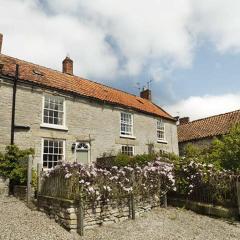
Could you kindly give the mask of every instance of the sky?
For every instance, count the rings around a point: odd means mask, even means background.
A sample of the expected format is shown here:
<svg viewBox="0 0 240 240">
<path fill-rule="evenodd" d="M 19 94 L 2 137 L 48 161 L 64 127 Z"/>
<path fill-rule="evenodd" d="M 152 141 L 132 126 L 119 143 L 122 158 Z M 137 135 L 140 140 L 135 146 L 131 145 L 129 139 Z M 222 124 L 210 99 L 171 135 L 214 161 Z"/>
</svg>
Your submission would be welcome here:
<svg viewBox="0 0 240 240">
<path fill-rule="evenodd" d="M 148 86 L 149 81 L 153 97 L 153 101 L 173 115 L 182 117 L 189 116 L 191 120 L 240 109 L 240 0 L 234 0 L 103 0 L 0 0 L 0 31 L 4 36 L 2 53 L 55 69 L 62 70 L 62 60 L 68 55 L 74 60 L 74 74 L 138 95 L 141 88 Z"/>
</svg>

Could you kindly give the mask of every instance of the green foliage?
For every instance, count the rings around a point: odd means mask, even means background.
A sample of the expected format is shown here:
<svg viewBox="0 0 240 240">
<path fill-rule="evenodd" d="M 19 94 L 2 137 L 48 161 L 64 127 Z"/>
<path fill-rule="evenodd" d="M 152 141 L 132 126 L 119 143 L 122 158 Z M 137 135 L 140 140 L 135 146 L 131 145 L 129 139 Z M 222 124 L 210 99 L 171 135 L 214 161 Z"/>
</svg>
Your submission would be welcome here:
<svg viewBox="0 0 240 240">
<path fill-rule="evenodd" d="M 240 124 L 236 124 L 238 125 L 233 126 L 229 133 L 222 137 L 222 139 L 217 139 L 213 141 L 211 148 L 211 152 L 208 157 L 211 162 L 218 163 L 224 169 L 239 171 L 240 169 Z"/>
<path fill-rule="evenodd" d="M 26 184 L 27 178 L 27 165 L 28 157 L 29 155 L 33 155 L 34 151 L 33 149 L 20 150 L 16 145 L 11 145 L 6 147 L 6 149 L 5 153 L 1 153 L 0 156 L 0 175 L 10 179 L 11 183 L 16 184 Z"/>
<path fill-rule="evenodd" d="M 130 156 L 123 154 L 119 153 L 115 158 L 113 161 L 112 165 L 115 166 L 119 167 L 121 166 L 125 167 L 124 166 L 130 165 L 131 160 Z"/>
<path fill-rule="evenodd" d="M 184 151 L 184 155 L 185 159 L 192 160 L 196 162 L 209 164 L 213 164 L 216 168 L 221 169 L 231 170 L 236 172 L 240 170 L 240 124 L 236 124 L 236 125 L 232 127 L 229 133 L 225 135 L 221 138 L 215 138 L 209 147 L 199 147 L 193 144 L 189 144 L 185 147 Z"/>
<path fill-rule="evenodd" d="M 187 144 L 187 145 L 184 150 L 184 154 L 186 158 L 201 158 L 203 154 L 203 149 L 193 144 Z"/>
<path fill-rule="evenodd" d="M 36 189 L 37 187 L 37 171 L 34 169 L 32 169 L 32 182 L 31 183 L 32 187 Z"/>
<path fill-rule="evenodd" d="M 138 166 L 142 166 L 146 165 L 150 162 L 152 162 L 157 159 L 157 155 L 153 153 L 154 154 L 141 154 L 134 156 L 130 156 L 120 153 L 113 159 L 112 164 L 112 166 L 122 167 L 127 166 L 133 166 L 131 167 Z"/>
<path fill-rule="evenodd" d="M 157 158 L 156 154 L 152 153 L 153 154 L 143 154 L 134 156 L 132 160 L 132 164 L 130 165 L 135 166 L 142 166 L 146 165 L 150 162 L 153 162 Z"/>
</svg>

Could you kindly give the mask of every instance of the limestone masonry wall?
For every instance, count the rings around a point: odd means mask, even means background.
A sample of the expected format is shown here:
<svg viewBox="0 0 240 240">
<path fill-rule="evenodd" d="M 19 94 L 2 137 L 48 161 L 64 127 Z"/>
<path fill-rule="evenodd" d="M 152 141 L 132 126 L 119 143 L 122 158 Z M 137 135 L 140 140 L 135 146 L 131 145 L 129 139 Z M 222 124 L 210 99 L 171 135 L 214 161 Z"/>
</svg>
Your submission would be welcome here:
<svg viewBox="0 0 240 240">
<path fill-rule="evenodd" d="M 16 108 L 15 125 L 30 127 L 30 130 L 24 129 L 15 129 L 15 143 L 21 148 L 34 148 L 35 152 L 34 165 L 38 163 L 42 163 L 42 140 L 45 138 L 65 140 L 65 160 L 70 161 L 75 161 L 75 154 L 72 150 L 72 144 L 77 141 L 90 142 L 90 161 L 93 162 L 104 153 L 110 153 L 113 155 L 120 151 L 122 145 L 130 145 L 134 146 L 134 154 L 139 154 L 148 153 L 149 149 L 149 145 L 153 145 L 155 152 L 162 150 L 178 154 L 177 128 L 175 122 L 164 119 L 165 127 L 166 142 L 159 143 L 157 137 L 157 117 L 142 113 L 129 109 L 111 105 L 104 103 L 52 91 L 34 86 L 31 87 L 18 83 L 16 97 Z M 43 101 L 45 94 L 51 94 L 64 97 L 65 101 L 66 111 L 65 115 L 66 119 L 66 128 L 62 130 L 51 128 L 42 127 Z M 12 94 L 12 84 L 3 80 L 0 84 L 0 151 L 4 150 L 5 146 L 10 144 L 11 116 Z M 120 118 L 122 110 L 133 114 L 133 132 L 134 138 L 124 138 L 120 136 Z"/>
<path fill-rule="evenodd" d="M 116 223 L 129 219 L 131 216 L 131 205 L 128 198 L 120 200 L 111 200 L 107 203 L 99 202 L 93 207 L 90 203 L 86 203 L 83 205 L 84 211 L 83 223 L 84 229 L 94 228 L 103 225 L 109 224 Z M 75 201 L 54 198 L 45 196 L 39 196 L 38 203 L 39 209 L 47 214 L 52 218 L 53 218 L 61 225 L 68 230 L 72 230 L 77 231 L 78 225 L 78 205 Z M 145 212 L 149 211 L 155 207 L 160 206 L 160 202 L 158 198 L 154 198 L 150 197 L 145 199 L 139 198 L 134 199 L 135 205 L 135 217 L 139 216 Z"/>
<path fill-rule="evenodd" d="M 9 191 L 9 179 L 3 178 L 5 177 L 0 176 L 0 196 L 7 196 Z"/>
</svg>

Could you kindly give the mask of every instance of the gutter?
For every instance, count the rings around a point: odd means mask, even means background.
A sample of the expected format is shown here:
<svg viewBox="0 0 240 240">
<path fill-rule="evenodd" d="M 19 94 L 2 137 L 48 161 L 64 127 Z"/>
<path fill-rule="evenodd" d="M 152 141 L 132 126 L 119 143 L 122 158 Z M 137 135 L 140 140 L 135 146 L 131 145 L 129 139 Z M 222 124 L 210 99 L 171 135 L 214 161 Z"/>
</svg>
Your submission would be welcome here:
<svg viewBox="0 0 240 240">
<path fill-rule="evenodd" d="M 14 143 L 14 136 L 15 138 L 14 133 L 15 121 L 15 117 L 16 101 L 16 97 L 17 83 L 19 75 L 19 66 L 20 65 L 16 64 L 16 69 L 15 74 L 13 87 L 12 104 L 12 110 L 11 127 L 11 140 L 10 144 L 13 145 Z"/>
</svg>

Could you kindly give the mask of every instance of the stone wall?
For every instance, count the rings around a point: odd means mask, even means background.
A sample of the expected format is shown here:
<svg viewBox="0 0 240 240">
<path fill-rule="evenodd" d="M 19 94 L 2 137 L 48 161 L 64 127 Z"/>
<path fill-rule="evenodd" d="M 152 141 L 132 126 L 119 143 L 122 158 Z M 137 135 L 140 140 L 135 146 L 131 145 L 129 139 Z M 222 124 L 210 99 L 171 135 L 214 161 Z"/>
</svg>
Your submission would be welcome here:
<svg viewBox="0 0 240 240">
<path fill-rule="evenodd" d="M 90 162 L 94 161 L 104 153 L 117 154 L 120 150 L 122 145 L 133 145 L 135 148 L 135 154 L 139 154 L 148 153 L 149 145 L 153 145 L 155 151 L 162 150 L 178 154 L 177 128 L 175 122 L 164 119 L 165 124 L 166 140 L 165 144 L 157 142 L 157 117 L 153 116 L 101 102 L 69 95 L 33 86 L 30 87 L 19 83 L 17 88 L 16 101 L 16 125 L 27 126 L 31 128 L 29 130 L 25 128 L 15 130 L 15 143 L 22 148 L 27 148 L 31 147 L 35 149 L 34 165 L 42 162 L 42 139 L 47 138 L 65 140 L 65 160 L 70 161 L 75 161 L 75 155 L 72 149 L 72 144 L 76 141 L 89 141 L 91 146 L 90 149 Z M 41 126 L 42 120 L 42 115 L 43 97 L 47 94 L 54 94 L 65 98 L 66 114 L 66 128 L 62 130 L 45 127 Z M 4 149 L 10 142 L 11 110 L 12 88 L 12 83 L 5 80 L 0 83 L 0 151 Z M 133 118 L 134 124 L 133 129 L 134 139 L 120 137 L 120 115 L 122 111 L 133 113 Z"/>
<path fill-rule="evenodd" d="M 205 203 L 192 201 L 178 198 L 170 198 L 169 197 L 168 202 L 171 206 L 183 208 L 183 207 L 189 210 L 191 210 L 197 213 L 210 216 L 221 218 L 226 218 L 239 220 L 240 218 L 240 214 L 237 208 L 227 208 L 220 206 L 216 206 L 211 204 L 207 204 Z"/>
<path fill-rule="evenodd" d="M 83 204 L 84 208 L 84 212 L 83 223 L 84 229 L 94 228 L 99 226 L 104 225 L 121 222 L 130 218 L 131 218 L 131 206 L 128 198 L 120 200 L 111 200 L 107 203 L 98 202 L 94 207 L 89 203 Z M 38 202 L 39 210 L 44 212 L 54 219 L 61 225 L 68 230 L 72 230 L 77 231 L 78 225 L 78 205 L 75 201 L 54 198 L 45 196 L 38 196 Z M 159 198 L 148 198 L 146 199 L 138 198 L 134 200 L 135 204 L 135 217 L 139 216 L 145 212 L 149 211 L 155 207 L 160 206 Z"/>
<path fill-rule="evenodd" d="M 16 185 L 14 186 L 13 187 L 13 193 L 14 197 L 19 198 L 21 200 L 26 200 L 27 196 L 27 188 L 26 186 Z"/>
<path fill-rule="evenodd" d="M 7 179 L 5 178 L 0 176 L 0 196 L 7 196 L 9 192 L 9 179 Z"/>
<path fill-rule="evenodd" d="M 179 142 L 179 152 L 180 156 L 184 155 L 185 148 L 188 144 L 192 144 L 200 148 L 204 148 L 209 147 L 212 142 L 214 138 L 212 137 L 207 138 L 200 139 L 189 141 L 183 142 Z"/>
</svg>

